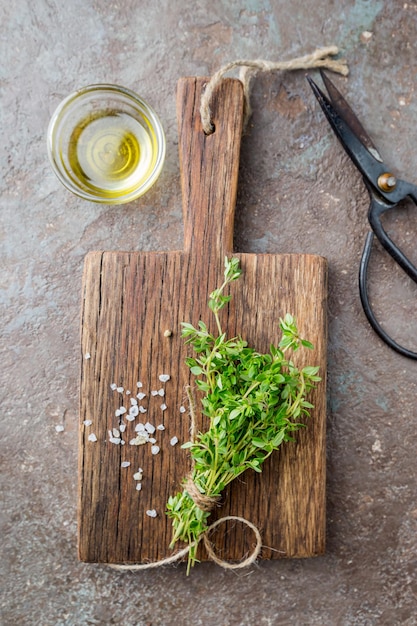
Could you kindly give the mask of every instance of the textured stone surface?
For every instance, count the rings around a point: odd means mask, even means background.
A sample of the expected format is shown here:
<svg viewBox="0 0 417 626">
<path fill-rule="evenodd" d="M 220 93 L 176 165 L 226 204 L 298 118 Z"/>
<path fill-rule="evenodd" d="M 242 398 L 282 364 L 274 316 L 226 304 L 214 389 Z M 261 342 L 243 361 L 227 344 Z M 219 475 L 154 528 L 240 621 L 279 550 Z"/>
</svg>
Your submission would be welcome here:
<svg viewBox="0 0 417 626">
<path fill-rule="evenodd" d="M 166 2 L 162 1 L 48 0 L 0 2 L 1 35 L 1 251 L 2 357 L 1 361 L 2 567 L 2 625 L 80 626 L 85 624 L 243 626 L 416 624 L 417 519 L 415 438 L 417 411 L 417 364 L 394 354 L 378 340 L 363 317 L 357 290 L 358 264 L 367 227 L 368 196 L 359 176 L 332 135 L 301 73 L 258 76 L 253 85 L 253 117 L 243 143 L 235 241 L 239 252 L 310 252 L 327 256 L 330 268 L 328 468 L 328 554 L 315 560 L 262 562 L 247 573 L 229 573 L 209 563 L 198 566 L 187 580 L 183 566 L 136 574 L 119 573 L 105 567 L 81 564 L 76 560 L 76 483 L 80 283 L 84 253 L 92 249 L 169 250 L 183 247 L 174 95 L 177 78 L 186 75 L 208 75 L 233 58 L 291 58 L 321 45 L 338 44 L 352 69 L 349 79 L 336 78 L 393 170 L 416 183 L 417 4 L 413 1 L 315 0 L 311 3 L 257 0 L 244 5 L 232 0 Z M 161 179 L 143 199 L 122 207 L 97 206 L 75 198 L 60 185 L 48 165 L 44 137 L 50 116 L 61 99 L 77 87 L 99 81 L 120 83 L 137 91 L 157 109 L 166 130 L 169 151 Z M 372 260 L 372 294 L 382 320 L 398 339 L 416 350 L 416 288 L 378 249 Z M 406 207 L 388 219 L 416 263 L 417 211 Z"/>
</svg>

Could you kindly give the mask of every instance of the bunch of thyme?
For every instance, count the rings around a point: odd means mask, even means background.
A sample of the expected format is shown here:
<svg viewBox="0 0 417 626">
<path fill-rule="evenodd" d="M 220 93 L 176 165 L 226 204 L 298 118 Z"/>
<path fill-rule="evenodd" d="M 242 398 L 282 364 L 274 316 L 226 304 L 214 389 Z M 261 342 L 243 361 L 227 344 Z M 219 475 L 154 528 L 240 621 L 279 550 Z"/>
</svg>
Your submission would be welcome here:
<svg viewBox="0 0 417 626">
<path fill-rule="evenodd" d="M 209 429 L 197 435 L 194 441 L 187 442 L 182 447 L 189 450 L 193 463 L 191 478 L 197 490 L 209 500 L 216 501 L 228 484 L 249 468 L 261 473 L 261 465 L 282 442 L 293 441 L 292 434 L 305 424 L 301 420 L 308 416 L 313 405 L 306 400 L 306 395 L 319 379 L 318 368 L 309 366 L 300 370 L 284 355 L 288 350 L 295 351 L 301 346 L 312 348 L 310 342 L 300 338 L 294 318 L 288 314 L 280 322 L 282 337 L 277 346 L 271 344 L 269 354 L 259 354 L 240 337 L 227 338 L 221 327 L 219 312 L 230 300 L 230 296 L 224 294 L 225 287 L 240 277 L 239 260 L 225 258 L 224 284 L 210 294 L 208 304 L 214 315 L 219 336 L 212 335 L 204 322 L 199 321 L 198 328 L 183 322 L 182 335 L 194 349 L 195 357 L 186 359 L 191 373 L 199 377 L 195 383 L 202 394 L 202 411 L 209 421 Z M 167 514 L 173 521 L 172 548 L 178 540 L 189 543 L 188 570 L 195 562 L 198 543 L 208 526 L 207 521 L 211 512 L 197 505 L 185 486 L 184 491 L 168 498 Z"/>
</svg>

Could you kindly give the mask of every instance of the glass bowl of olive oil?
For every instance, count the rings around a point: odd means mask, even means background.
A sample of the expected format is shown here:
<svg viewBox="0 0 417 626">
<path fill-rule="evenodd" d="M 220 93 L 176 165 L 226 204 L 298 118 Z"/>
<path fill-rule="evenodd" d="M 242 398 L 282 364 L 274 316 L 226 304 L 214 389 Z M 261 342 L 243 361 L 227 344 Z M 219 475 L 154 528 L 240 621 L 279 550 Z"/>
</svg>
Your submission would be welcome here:
<svg viewBox="0 0 417 626">
<path fill-rule="evenodd" d="M 60 180 L 70 191 L 87 200 L 109 204 L 119 204 L 129 202 L 143 195 L 157 180 L 163 165 L 166 147 L 165 136 L 159 119 L 154 110 L 135 93 L 121 86 L 109 84 L 98 84 L 85 87 L 75 92 L 62 101 L 51 118 L 47 136 L 48 153 L 53 169 Z"/>
</svg>

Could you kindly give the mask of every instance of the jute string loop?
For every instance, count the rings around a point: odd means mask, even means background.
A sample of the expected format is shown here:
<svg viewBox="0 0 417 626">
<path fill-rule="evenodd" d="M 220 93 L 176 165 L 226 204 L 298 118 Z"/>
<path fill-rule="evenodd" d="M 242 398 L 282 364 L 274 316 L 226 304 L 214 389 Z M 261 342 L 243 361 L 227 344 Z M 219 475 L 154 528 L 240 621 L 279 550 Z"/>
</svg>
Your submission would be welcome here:
<svg viewBox="0 0 417 626">
<path fill-rule="evenodd" d="M 215 72 L 208 83 L 202 96 L 200 111 L 203 129 L 206 134 L 210 134 L 215 130 L 211 120 L 211 115 L 210 104 L 213 93 L 225 74 L 236 68 L 241 68 L 240 75 L 240 79 L 243 84 L 244 90 L 245 105 L 244 114 L 244 128 L 245 128 L 251 113 L 250 102 L 250 86 L 251 80 L 258 71 L 265 72 L 319 68 L 325 68 L 334 72 L 347 76 L 349 72 L 348 66 L 346 60 L 342 59 L 336 60 L 331 58 L 339 53 L 339 49 L 335 45 L 317 49 L 312 53 L 287 61 L 249 60 L 236 60 L 225 65 Z"/>
</svg>

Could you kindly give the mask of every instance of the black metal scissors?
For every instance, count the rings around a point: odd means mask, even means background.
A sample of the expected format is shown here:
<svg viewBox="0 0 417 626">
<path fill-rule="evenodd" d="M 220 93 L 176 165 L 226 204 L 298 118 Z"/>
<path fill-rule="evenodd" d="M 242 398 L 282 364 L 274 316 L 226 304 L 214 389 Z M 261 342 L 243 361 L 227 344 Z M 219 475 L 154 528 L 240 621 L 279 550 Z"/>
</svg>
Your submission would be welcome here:
<svg viewBox="0 0 417 626">
<path fill-rule="evenodd" d="M 413 359 L 417 359 L 417 353 L 398 344 L 381 326 L 375 316 L 370 303 L 367 286 L 368 278 L 368 269 L 374 234 L 385 249 L 402 269 L 417 283 L 417 268 L 395 244 L 384 229 L 381 220 L 382 213 L 394 208 L 408 196 L 417 206 L 417 186 L 398 179 L 390 172 L 364 129 L 346 101 L 327 76 L 321 71 L 322 79 L 328 93 L 328 97 L 323 93 L 312 79 L 307 77 L 311 87 L 327 119 L 340 142 L 362 175 L 370 196 L 370 203 L 368 218 L 372 230 L 367 236 L 361 259 L 359 274 L 359 288 L 362 305 L 368 320 L 374 330 L 386 344 L 399 353 Z"/>
</svg>

